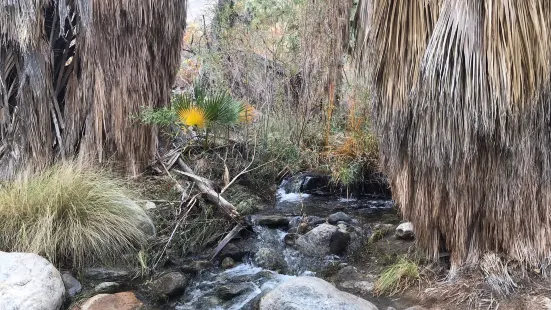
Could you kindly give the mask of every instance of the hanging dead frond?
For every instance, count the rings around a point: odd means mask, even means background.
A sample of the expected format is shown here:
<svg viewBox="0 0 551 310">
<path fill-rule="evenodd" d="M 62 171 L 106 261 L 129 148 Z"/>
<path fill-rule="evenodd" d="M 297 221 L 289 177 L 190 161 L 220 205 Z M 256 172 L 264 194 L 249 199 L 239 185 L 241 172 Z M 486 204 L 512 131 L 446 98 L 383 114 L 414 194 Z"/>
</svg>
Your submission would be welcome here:
<svg viewBox="0 0 551 310">
<path fill-rule="evenodd" d="M 130 116 L 138 114 L 142 107 L 154 108 L 167 104 L 171 87 L 180 58 L 179 49 L 185 22 L 186 0 L 139 1 L 41 0 L 9 0 L 0 2 L 0 180 L 10 178 L 25 164 L 39 169 L 58 159 L 77 156 L 101 162 L 109 160 L 124 168 L 131 174 L 136 174 L 152 160 L 156 146 L 156 130 L 135 123 Z"/>
<path fill-rule="evenodd" d="M 446 249 L 452 252 L 452 263 L 457 266 L 467 262 L 477 262 L 484 253 L 493 251 L 535 267 L 551 253 L 551 211 L 551 136 L 548 129 L 551 124 L 551 54 L 549 26 L 551 18 L 551 4 L 544 0 L 519 1 L 503 0 L 431 1 L 427 0 L 401 1 L 367 0 L 360 4 L 357 56 L 359 68 L 367 71 L 374 90 L 374 123 L 381 142 L 382 164 L 392 182 L 394 197 L 400 205 L 404 216 L 414 222 L 419 245 L 432 257 L 437 258 L 440 251 Z"/>
</svg>

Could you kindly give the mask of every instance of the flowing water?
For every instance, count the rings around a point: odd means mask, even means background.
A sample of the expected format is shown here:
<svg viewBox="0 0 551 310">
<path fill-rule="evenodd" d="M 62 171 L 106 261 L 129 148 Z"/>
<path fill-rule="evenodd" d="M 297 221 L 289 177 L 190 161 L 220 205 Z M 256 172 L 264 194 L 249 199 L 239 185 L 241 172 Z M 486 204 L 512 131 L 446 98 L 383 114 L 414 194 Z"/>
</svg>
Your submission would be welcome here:
<svg viewBox="0 0 551 310">
<path fill-rule="evenodd" d="M 179 310 L 225 309 L 238 310 L 254 309 L 259 298 L 280 284 L 294 277 L 307 275 L 315 277 L 317 271 L 322 270 L 329 265 L 345 262 L 346 258 L 332 255 L 320 258 L 314 258 L 303 255 L 293 248 L 285 245 L 284 238 L 287 233 L 282 229 L 274 229 L 262 226 L 254 226 L 252 236 L 245 242 L 250 242 L 253 248 L 257 249 L 261 247 L 273 249 L 282 254 L 288 266 L 285 270 L 285 274 L 281 274 L 255 266 L 253 257 L 246 257 L 242 263 L 229 270 L 215 268 L 203 271 L 177 302 L 175 308 Z M 341 210 L 354 217 L 359 224 L 371 221 L 390 210 L 393 204 L 391 200 L 376 199 L 365 197 L 360 198 L 325 196 L 300 193 L 301 186 L 284 181 L 278 189 L 276 206 L 269 214 L 313 216 L 323 218 L 337 210 Z"/>
</svg>

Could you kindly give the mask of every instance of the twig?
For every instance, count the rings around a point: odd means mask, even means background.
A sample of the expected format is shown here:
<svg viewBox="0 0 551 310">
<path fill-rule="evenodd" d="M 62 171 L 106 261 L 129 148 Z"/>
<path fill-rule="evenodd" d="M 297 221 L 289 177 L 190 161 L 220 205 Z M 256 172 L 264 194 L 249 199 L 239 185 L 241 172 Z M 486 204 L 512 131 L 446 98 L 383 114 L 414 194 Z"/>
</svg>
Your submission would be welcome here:
<svg viewBox="0 0 551 310">
<path fill-rule="evenodd" d="M 195 205 L 196 199 L 196 197 L 200 194 L 197 194 L 189 200 L 188 205 L 187 204 L 188 209 L 186 212 L 178 222 L 172 232 L 169 238 L 169 239 L 163 248 L 156 262 L 151 269 L 155 269 L 155 268 L 158 264 L 166 251 L 166 250 L 170 244 L 173 238 L 175 233 L 179 227 L 182 222 L 186 219 L 193 206 Z"/>
<path fill-rule="evenodd" d="M 243 228 L 244 227 L 239 224 L 237 224 L 226 236 L 223 240 L 221 240 L 217 247 L 215 249 L 211 258 L 212 261 L 226 245 L 232 240 L 234 236 L 238 234 Z"/>
<path fill-rule="evenodd" d="M 160 157 L 158 151 L 157 153 L 157 157 L 159 162 L 162 166 L 164 170 L 167 174 L 172 180 L 175 184 L 177 188 L 180 193 L 184 193 L 184 189 L 183 188 L 180 184 L 171 174 L 167 168 L 163 161 Z"/>
<path fill-rule="evenodd" d="M 248 165 L 229 182 L 228 182 L 220 192 L 221 194 L 225 192 L 238 178 L 244 174 L 249 172 L 251 170 L 248 170 L 251 166 L 253 163 L 255 159 L 257 143 L 256 134 L 255 137 L 255 141 L 252 158 Z M 225 160 L 224 163 L 225 165 Z"/>
</svg>

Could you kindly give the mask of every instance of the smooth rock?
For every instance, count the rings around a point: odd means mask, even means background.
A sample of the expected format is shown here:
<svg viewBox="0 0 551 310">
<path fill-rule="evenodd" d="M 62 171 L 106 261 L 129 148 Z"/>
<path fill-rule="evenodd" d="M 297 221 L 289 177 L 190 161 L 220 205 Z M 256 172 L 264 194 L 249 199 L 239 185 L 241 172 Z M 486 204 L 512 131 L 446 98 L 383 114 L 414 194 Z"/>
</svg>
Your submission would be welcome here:
<svg viewBox="0 0 551 310">
<path fill-rule="evenodd" d="M 157 208 L 155 203 L 151 201 L 147 201 L 145 204 L 144 209 L 147 210 L 152 210 Z"/>
<path fill-rule="evenodd" d="M 254 288 L 252 284 L 250 283 L 230 283 L 217 288 L 216 292 L 216 296 L 223 300 L 229 300 L 233 299 L 233 298 L 253 289 Z"/>
<path fill-rule="evenodd" d="M 37 310 L 58 310 L 63 305 L 64 299 L 65 289 L 61 274 L 50 262 L 38 255 L 27 253 L 12 253 L 0 252 L 0 309 L 5 310 L 24 310 L 28 309 Z"/>
<path fill-rule="evenodd" d="M 89 299 L 81 306 L 80 305 L 80 310 L 137 310 L 143 308 L 143 303 L 137 299 L 133 292 L 123 292 L 122 293 L 112 294 L 100 294 L 93 297 Z"/>
<path fill-rule="evenodd" d="M 91 280 L 106 281 L 115 282 L 127 280 L 131 279 L 133 275 L 133 272 L 129 270 L 118 268 L 96 267 L 91 268 L 84 268 L 83 273 L 84 278 Z"/>
<path fill-rule="evenodd" d="M 71 298 L 81 292 L 82 288 L 82 286 L 80 282 L 69 273 L 64 273 L 62 274 L 62 278 L 65 288 L 66 292 Z"/>
<path fill-rule="evenodd" d="M 330 246 L 330 253 L 333 254 L 340 255 L 344 253 L 347 249 L 351 239 L 351 235 L 345 230 L 338 229 L 332 236 L 331 236 L 329 248 Z"/>
<path fill-rule="evenodd" d="M 399 225 L 396 229 L 396 236 L 398 239 L 407 240 L 413 240 L 415 237 L 413 226 L 411 222 L 407 222 Z"/>
<path fill-rule="evenodd" d="M 289 234 L 297 234 L 298 232 L 298 228 L 296 227 L 292 227 L 294 228 L 290 228 L 288 231 Z"/>
<path fill-rule="evenodd" d="M 266 295 L 261 299 L 259 309 L 262 310 L 377 310 L 376 306 L 365 300 L 348 293 L 340 291 L 329 283 L 321 279 L 313 277 L 297 277 L 280 285 Z"/>
<path fill-rule="evenodd" d="M 235 262 L 231 257 L 227 257 L 223 259 L 221 263 L 221 267 L 224 269 L 229 269 L 234 267 L 236 263 Z"/>
<path fill-rule="evenodd" d="M 404 310 L 427 310 L 427 308 L 420 306 L 417 305 L 417 306 L 410 307 Z"/>
<path fill-rule="evenodd" d="M 327 224 L 321 224 L 310 231 L 304 235 L 300 235 L 297 239 L 295 243 L 295 247 L 302 253 L 306 255 L 313 256 L 324 256 L 331 253 L 331 244 L 332 236 L 337 232 L 338 228 L 335 226 Z"/>
<path fill-rule="evenodd" d="M 396 308 L 392 307 L 387 307 L 387 309 L 385 310 L 398 310 Z"/>
<path fill-rule="evenodd" d="M 156 229 L 154 224 L 151 218 L 144 211 L 144 209 L 135 202 L 129 199 L 126 199 L 120 202 L 124 203 L 129 209 L 136 209 L 135 216 L 139 217 L 138 227 L 141 231 L 150 236 L 156 236 Z"/>
<path fill-rule="evenodd" d="M 261 267 L 273 271 L 282 270 L 286 269 L 287 265 L 283 256 L 280 252 L 274 249 L 268 248 L 260 248 L 255 255 L 254 259 L 256 264 Z"/>
<path fill-rule="evenodd" d="M 152 291 L 158 295 L 165 296 L 174 296 L 184 291 L 188 283 L 188 278 L 183 274 L 179 272 L 171 272 L 164 274 L 159 277 L 151 282 L 149 286 Z"/>
<path fill-rule="evenodd" d="M 121 286 L 119 283 L 115 282 L 103 282 L 94 287 L 94 292 L 97 294 L 115 293 L 119 290 Z"/>
<path fill-rule="evenodd" d="M 327 222 L 330 224 L 336 225 L 337 223 L 341 221 L 343 222 L 350 223 L 352 219 L 351 218 L 350 216 L 343 212 L 339 212 L 332 214 L 328 217 Z"/>
</svg>

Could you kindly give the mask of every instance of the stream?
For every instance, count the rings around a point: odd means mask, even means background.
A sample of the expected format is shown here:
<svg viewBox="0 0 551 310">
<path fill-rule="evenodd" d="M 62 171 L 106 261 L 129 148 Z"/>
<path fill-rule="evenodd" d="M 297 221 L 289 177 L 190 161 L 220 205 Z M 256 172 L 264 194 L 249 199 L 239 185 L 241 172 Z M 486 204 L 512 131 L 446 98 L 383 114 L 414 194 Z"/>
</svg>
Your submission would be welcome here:
<svg viewBox="0 0 551 310">
<path fill-rule="evenodd" d="M 285 241 L 293 222 L 299 221 L 312 223 L 312 227 L 326 222 L 327 216 L 338 211 L 344 212 L 351 217 L 350 226 L 355 227 L 356 231 L 350 241 L 347 253 L 362 246 L 371 233 L 369 224 L 379 220 L 382 215 L 390 213 L 393 205 L 392 201 L 381 197 L 365 196 L 358 198 L 323 195 L 312 193 L 301 193 L 300 191 L 308 181 L 308 176 L 301 179 L 283 181 L 278 190 L 277 200 L 273 209 L 251 217 L 253 224 L 266 217 L 270 218 L 285 217 L 290 218 L 289 225 L 281 225 L 277 227 L 256 224 L 251 226 L 248 237 L 234 242 L 247 248 L 246 253 L 231 269 L 214 268 L 205 270 L 198 275 L 183 295 L 174 302 L 170 307 L 179 310 L 226 309 L 235 310 L 242 309 L 246 310 L 255 308 L 260 298 L 280 284 L 297 276 L 315 276 L 329 266 L 342 265 L 346 264 L 347 254 L 337 255 L 331 254 L 318 256 L 305 255 Z M 264 263 L 262 268 L 258 263 L 259 250 L 269 252 L 269 257 L 279 257 L 281 261 L 277 271 L 271 270 Z M 220 255 L 224 255 L 224 249 Z"/>
</svg>

